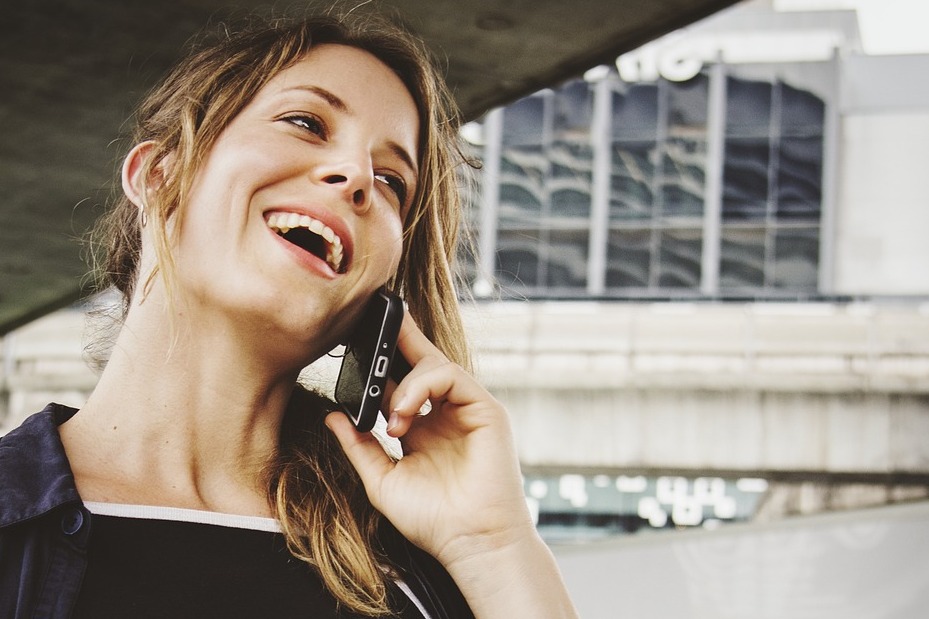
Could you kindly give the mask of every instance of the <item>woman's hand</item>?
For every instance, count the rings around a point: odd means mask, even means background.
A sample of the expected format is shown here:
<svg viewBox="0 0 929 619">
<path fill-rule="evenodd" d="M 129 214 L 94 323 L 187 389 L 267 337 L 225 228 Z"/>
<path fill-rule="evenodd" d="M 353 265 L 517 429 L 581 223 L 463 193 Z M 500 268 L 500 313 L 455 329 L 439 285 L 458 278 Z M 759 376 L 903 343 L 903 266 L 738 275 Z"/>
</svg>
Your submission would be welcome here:
<svg viewBox="0 0 929 619">
<path fill-rule="evenodd" d="M 402 325 L 397 347 L 414 368 L 395 389 L 389 399 L 388 434 L 399 438 L 405 455 L 398 463 L 390 459 L 373 435 L 357 433 L 344 415 L 331 413 L 326 423 L 336 434 L 363 481 L 372 504 L 383 513 L 403 535 L 447 566 L 483 548 L 498 548 L 534 531 L 523 493 L 517 457 L 506 410 L 461 367 L 449 361 L 418 328 L 407 313 Z M 418 414 L 423 404 L 428 401 L 432 410 L 426 417 Z"/>
<path fill-rule="evenodd" d="M 390 395 L 388 434 L 399 438 L 405 455 L 398 461 L 391 460 L 373 435 L 358 433 L 345 415 L 332 412 L 326 419 L 361 478 L 371 501 L 406 538 L 438 559 L 452 575 L 477 617 L 533 617 L 537 619 L 566 619 L 577 617 L 552 556 L 536 532 L 525 501 L 519 467 L 507 411 L 463 369 L 446 358 L 405 315 L 397 346 L 414 368 Z M 425 402 L 431 402 L 431 411 L 423 417 L 418 413 Z"/>
</svg>

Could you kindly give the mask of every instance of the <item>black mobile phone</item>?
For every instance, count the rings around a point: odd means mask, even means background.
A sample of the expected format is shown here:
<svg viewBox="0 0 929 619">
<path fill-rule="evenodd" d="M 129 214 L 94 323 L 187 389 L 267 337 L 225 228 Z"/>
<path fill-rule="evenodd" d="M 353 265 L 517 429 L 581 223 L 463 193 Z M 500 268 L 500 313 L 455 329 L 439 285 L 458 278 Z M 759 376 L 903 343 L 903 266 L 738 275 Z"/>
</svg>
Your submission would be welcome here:
<svg viewBox="0 0 929 619">
<path fill-rule="evenodd" d="M 366 432 L 372 429 L 377 419 L 389 375 L 398 383 L 409 371 L 411 367 L 396 349 L 397 341 L 404 312 L 402 299 L 382 286 L 377 290 L 368 304 L 345 348 L 335 390 L 335 400 L 354 423 L 358 431 Z"/>
</svg>

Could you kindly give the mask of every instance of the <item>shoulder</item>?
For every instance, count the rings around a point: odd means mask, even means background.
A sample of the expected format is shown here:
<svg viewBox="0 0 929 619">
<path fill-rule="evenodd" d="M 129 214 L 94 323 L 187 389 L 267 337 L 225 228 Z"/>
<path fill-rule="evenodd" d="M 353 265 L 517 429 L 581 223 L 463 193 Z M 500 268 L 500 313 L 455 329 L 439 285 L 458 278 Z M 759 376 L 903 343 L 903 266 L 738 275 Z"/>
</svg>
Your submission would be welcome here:
<svg viewBox="0 0 929 619">
<path fill-rule="evenodd" d="M 44 410 L 29 417 L 18 427 L 0 439 L 0 493 L 5 498 L 0 504 L 0 527 L 30 519 L 48 512 L 65 503 L 80 501 L 68 461 L 58 433 L 58 426 L 73 415 L 77 410 L 58 404 L 50 404 Z"/>
</svg>

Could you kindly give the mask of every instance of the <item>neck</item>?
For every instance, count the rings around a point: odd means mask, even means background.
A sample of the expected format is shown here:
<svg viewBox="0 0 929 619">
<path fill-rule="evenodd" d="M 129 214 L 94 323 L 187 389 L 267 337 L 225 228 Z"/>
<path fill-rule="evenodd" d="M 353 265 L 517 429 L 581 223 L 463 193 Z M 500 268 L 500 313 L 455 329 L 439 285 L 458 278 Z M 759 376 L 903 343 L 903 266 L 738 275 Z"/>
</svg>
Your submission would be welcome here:
<svg viewBox="0 0 929 619">
<path fill-rule="evenodd" d="M 179 314 L 172 325 L 160 307 L 146 307 L 135 306 L 121 332 L 100 382 L 84 408 L 60 429 L 81 495 L 86 500 L 164 505 L 252 515 L 271 515 L 262 473 L 276 452 L 281 422 L 299 370 L 254 349 L 255 338 L 231 337 L 228 325 L 199 320 L 196 331 Z M 157 311 L 161 319 L 152 319 Z"/>
</svg>

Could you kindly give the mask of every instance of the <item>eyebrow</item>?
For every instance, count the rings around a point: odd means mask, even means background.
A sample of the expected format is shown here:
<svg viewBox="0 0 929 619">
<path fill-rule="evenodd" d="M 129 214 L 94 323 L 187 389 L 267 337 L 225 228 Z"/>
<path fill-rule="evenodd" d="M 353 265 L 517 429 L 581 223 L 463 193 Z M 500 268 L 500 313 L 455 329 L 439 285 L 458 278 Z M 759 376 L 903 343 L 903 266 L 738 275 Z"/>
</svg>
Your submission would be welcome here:
<svg viewBox="0 0 929 619">
<path fill-rule="evenodd" d="M 302 90 L 307 91 L 321 98 L 339 112 L 349 115 L 353 115 L 353 111 L 346 102 L 330 91 L 321 87 L 310 85 L 301 85 L 291 88 L 294 90 Z M 409 153 L 399 144 L 393 141 L 389 141 L 388 145 L 389 149 L 407 165 L 413 173 L 415 181 L 418 181 L 418 166 Z"/>
</svg>

